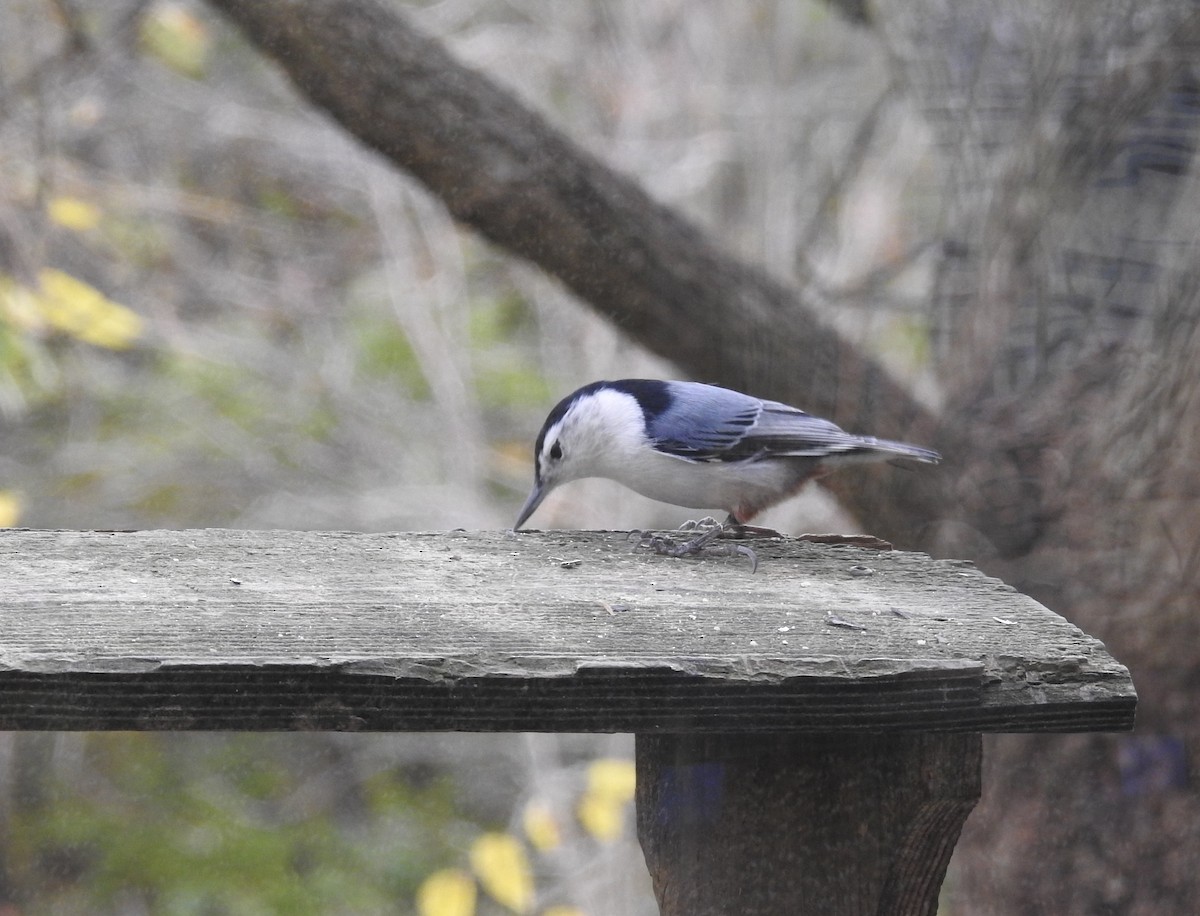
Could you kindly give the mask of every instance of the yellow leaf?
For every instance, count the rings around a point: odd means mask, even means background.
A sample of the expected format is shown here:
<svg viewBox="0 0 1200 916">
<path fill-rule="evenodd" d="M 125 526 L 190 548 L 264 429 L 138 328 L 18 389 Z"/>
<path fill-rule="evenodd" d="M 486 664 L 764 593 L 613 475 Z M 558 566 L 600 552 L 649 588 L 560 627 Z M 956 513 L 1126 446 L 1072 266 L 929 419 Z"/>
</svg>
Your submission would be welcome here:
<svg viewBox="0 0 1200 916">
<path fill-rule="evenodd" d="M 482 835 L 474 842 L 470 851 L 471 866 L 485 889 L 495 900 L 515 913 L 527 913 L 532 905 L 534 894 L 533 879 L 529 863 L 522 846 L 516 838 L 508 834 L 492 832 Z"/>
<path fill-rule="evenodd" d="M 598 759 L 588 767 L 588 793 L 604 797 L 617 802 L 628 802 L 634 798 L 636 783 L 636 773 L 634 763 L 627 759 L 610 759 Z"/>
<path fill-rule="evenodd" d="M 523 816 L 523 825 L 526 835 L 534 847 L 540 852 L 544 852 L 557 848 L 561 843 L 561 833 L 557 821 L 549 807 L 543 803 L 535 801 L 528 804 L 525 809 Z"/>
<path fill-rule="evenodd" d="M 19 521 L 22 507 L 20 498 L 15 491 L 7 490 L 0 490 L 0 528 L 15 527 Z"/>
<path fill-rule="evenodd" d="M 110 300 L 101 292 L 87 283 L 56 269 L 43 269 L 39 274 L 39 291 L 38 300 L 42 316 L 48 324 L 85 342 L 112 349 L 124 349 L 131 345 L 142 333 L 144 323 L 139 315 L 126 307 Z"/>
<path fill-rule="evenodd" d="M 576 812 L 580 822 L 591 835 L 603 841 L 615 840 L 621 835 L 624 827 L 625 808 L 634 796 L 636 785 L 636 773 L 634 763 L 627 759 L 606 758 L 594 761 L 587 769 L 587 788 L 577 807 Z"/>
<path fill-rule="evenodd" d="M 584 912 L 576 907 L 564 906 L 559 905 L 548 908 L 542 912 L 541 916 L 584 916 Z"/>
<path fill-rule="evenodd" d="M 581 798 L 576 810 L 579 821 L 590 834 L 601 841 L 611 841 L 619 838 L 623 830 L 625 804 L 610 797 L 589 791 Z"/>
<path fill-rule="evenodd" d="M 162 2 L 157 4 L 143 17 L 140 35 L 142 47 L 167 66 L 187 76 L 198 79 L 204 75 L 212 41 L 207 25 L 180 3 Z"/>
<path fill-rule="evenodd" d="M 45 327 L 45 321 L 42 316 L 40 302 L 35 292 L 4 275 L 0 275 L 0 317 L 13 327 L 25 331 L 36 331 Z"/>
<path fill-rule="evenodd" d="M 76 197 L 60 196 L 51 199 L 47 205 L 47 212 L 51 221 L 65 228 L 76 231 L 84 231 L 94 228 L 100 221 L 102 214 L 101 210 L 89 202 Z"/>
<path fill-rule="evenodd" d="M 429 876 L 421 885 L 417 893 L 417 905 L 420 916 L 474 916 L 476 905 L 476 887 L 474 881 L 469 874 L 459 869 L 443 869 Z"/>
</svg>

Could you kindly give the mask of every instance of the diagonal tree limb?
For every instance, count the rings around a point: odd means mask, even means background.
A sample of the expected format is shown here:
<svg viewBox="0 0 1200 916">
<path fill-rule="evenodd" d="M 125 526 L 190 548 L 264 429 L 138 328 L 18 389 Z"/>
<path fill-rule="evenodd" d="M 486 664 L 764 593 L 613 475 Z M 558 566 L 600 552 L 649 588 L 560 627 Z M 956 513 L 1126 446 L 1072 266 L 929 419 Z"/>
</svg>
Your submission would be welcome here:
<svg viewBox="0 0 1200 916">
<path fill-rule="evenodd" d="M 827 325 L 795 292 L 721 250 L 705 232 L 666 206 L 656 203 L 633 181 L 608 168 L 487 77 L 458 63 L 438 42 L 415 31 L 399 14 L 373 0 L 210 0 L 286 70 L 296 86 L 351 133 L 424 183 L 458 220 L 554 276 L 636 340 L 698 377 L 800 404 L 856 430 L 931 442 L 938 422 L 912 395 Z M 883 536 L 912 544 L 907 531 L 943 514 L 938 492 L 921 474 L 852 475 L 853 489 L 839 488 L 851 512 L 872 511 L 872 527 Z"/>
</svg>

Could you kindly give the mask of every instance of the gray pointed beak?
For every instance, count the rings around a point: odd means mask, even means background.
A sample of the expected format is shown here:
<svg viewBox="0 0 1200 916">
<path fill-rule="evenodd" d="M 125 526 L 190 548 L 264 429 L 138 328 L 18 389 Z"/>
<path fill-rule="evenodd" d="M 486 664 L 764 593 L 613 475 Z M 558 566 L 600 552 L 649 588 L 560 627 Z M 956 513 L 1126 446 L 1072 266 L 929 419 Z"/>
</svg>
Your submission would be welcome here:
<svg viewBox="0 0 1200 916">
<path fill-rule="evenodd" d="M 539 506 L 549 491 L 540 481 L 536 481 L 534 486 L 519 514 L 518 518 L 513 527 L 513 531 L 519 531 L 523 525 Z"/>
</svg>

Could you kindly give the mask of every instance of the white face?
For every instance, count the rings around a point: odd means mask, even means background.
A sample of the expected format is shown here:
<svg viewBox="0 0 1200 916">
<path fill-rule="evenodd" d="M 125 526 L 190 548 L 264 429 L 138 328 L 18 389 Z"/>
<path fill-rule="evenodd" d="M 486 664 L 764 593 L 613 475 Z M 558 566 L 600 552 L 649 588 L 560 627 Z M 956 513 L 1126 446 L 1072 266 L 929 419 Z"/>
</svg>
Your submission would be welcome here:
<svg viewBox="0 0 1200 916">
<path fill-rule="evenodd" d="M 547 428 L 537 460 L 540 481 L 548 488 L 573 480 L 591 477 L 603 477 L 620 481 L 626 476 L 631 458 L 646 447 L 645 424 L 641 408 L 633 397 L 623 392 L 605 389 L 577 401 L 557 423 Z"/>
<path fill-rule="evenodd" d="M 547 494 L 561 484 L 578 479 L 598 476 L 621 480 L 630 455 L 645 444 L 645 432 L 641 409 L 632 397 L 622 392 L 601 390 L 574 403 L 561 419 L 545 429 L 540 448 L 535 457 L 536 466 L 534 487 L 514 527 L 519 528 L 533 513 Z"/>
</svg>

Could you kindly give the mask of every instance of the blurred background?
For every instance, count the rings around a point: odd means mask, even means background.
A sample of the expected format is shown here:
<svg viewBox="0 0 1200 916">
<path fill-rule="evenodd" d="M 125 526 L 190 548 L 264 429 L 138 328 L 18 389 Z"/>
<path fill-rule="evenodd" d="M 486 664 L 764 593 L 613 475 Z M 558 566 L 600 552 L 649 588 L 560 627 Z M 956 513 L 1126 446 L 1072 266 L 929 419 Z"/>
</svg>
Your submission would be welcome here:
<svg viewBox="0 0 1200 916">
<path fill-rule="evenodd" d="M 9 261 L 0 383 L 3 430 L 0 475 L 10 525 L 130 528 L 205 525 L 363 530 L 493 528 L 510 525 L 532 480 L 532 442 L 549 407 L 575 387 L 598 378 L 680 375 L 625 339 L 550 280 L 460 229 L 424 190 L 297 97 L 275 67 L 203 4 L 69 4 L 6 0 L 5 106 L 0 124 L 4 237 Z M 673 3 L 463 3 L 405 4 L 415 23 L 522 96 L 585 147 L 718 234 L 727 247 L 787 278 L 803 269 L 832 286 L 853 282 L 912 253 L 935 217 L 925 135 L 899 104 L 887 108 L 869 167 L 823 211 L 819 208 L 863 118 L 888 90 L 877 47 L 820 4 L 714 4 L 688 13 Z M 677 525 L 688 512 L 654 505 L 609 483 L 588 482 L 557 492 L 535 519 L 543 527 Z M 858 309 L 845 323 L 916 375 L 926 352 L 919 311 L 929 280 L 917 262 L 895 281 L 913 311 Z M 69 277 L 67 322 L 27 299 L 44 270 Z M 806 525 L 807 511 L 776 521 L 788 530 Z M 69 9 L 79 33 L 68 32 L 56 9 Z"/>
<path fill-rule="evenodd" d="M 532 481 L 532 442 L 549 407 L 572 389 L 596 378 L 681 375 L 621 336 L 550 279 L 461 230 L 422 188 L 310 107 L 264 57 L 202 3 L 3 0 L 0 75 L 0 525 L 110 529 L 188 527 L 408 530 L 509 527 Z M 422 883 L 440 873 L 452 907 L 480 835 L 518 837 L 534 873 L 539 913 L 556 904 L 593 916 L 656 912 L 621 784 L 601 827 L 583 822 L 597 760 L 630 765 L 630 736 L 434 736 L 0 735 L 3 841 L 0 862 L 0 912 L 106 913 L 415 912 Z M 892 267 L 891 309 L 852 316 L 855 331 L 915 379 L 925 367 L 920 303 L 929 278 L 914 254 L 935 216 L 926 137 L 912 113 L 890 104 L 879 48 L 820 3 L 450 2 L 404 4 L 415 24 L 516 92 L 586 148 L 711 229 L 732 249 L 788 278 L 800 269 L 835 287 Z M 688 517 L 603 481 L 584 481 L 557 491 L 533 520 L 541 527 L 670 527 Z M 832 500 L 817 490 L 764 520 L 785 530 L 852 530 Z M 830 207 L 830 183 L 863 117 L 880 121 L 871 161 Z M 479 885 L 478 912 L 524 911 L 502 900 Z"/>
<path fill-rule="evenodd" d="M 444 0 L 390 4 L 600 159 L 789 287 L 946 422 L 962 448 L 959 468 L 944 468 L 950 501 L 967 507 L 939 541 L 948 552 L 974 558 L 1102 638 L 1135 670 L 1149 733 L 1135 738 L 1012 739 L 989 748 L 986 795 L 965 836 L 973 876 L 956 856 L 944 894 L 944 913 L 1188 912 L 1200 813 L 1188 773 L 1194 723 L 1196 557 L 1194 469 L 1197 281 L 1198 189 L 1189 174 L 1200 82 L 1178 66 L 1197 47 L 1159 3 L 1089 5 L 953 3 L 891 3 L 682 0 Z M 0 0 L 0 526 L 89 528 L 490 529 L 509 527 L 532 482 L 532 442 L 550 406 L 596 378 L 684 375 L 623 336 L 551 279 L 456 224 L 437 199 L 298 95 L 280 69 L 207 5 L 179 0 Z M 656 912 L 633 829 L 630 736 L 214 734 L 0 734 L 0 913 L 525 913 L 599 916 Z M 600 480 L 559 488 L 532 520 L 537 527 L 671 528 L 689 516 Z M 816 487 L 761 521 L 786 532 L 862 530 Z M 1071 839 L 1072 831 L 1112 830 L 1105 842 Z"/>
</svg>

